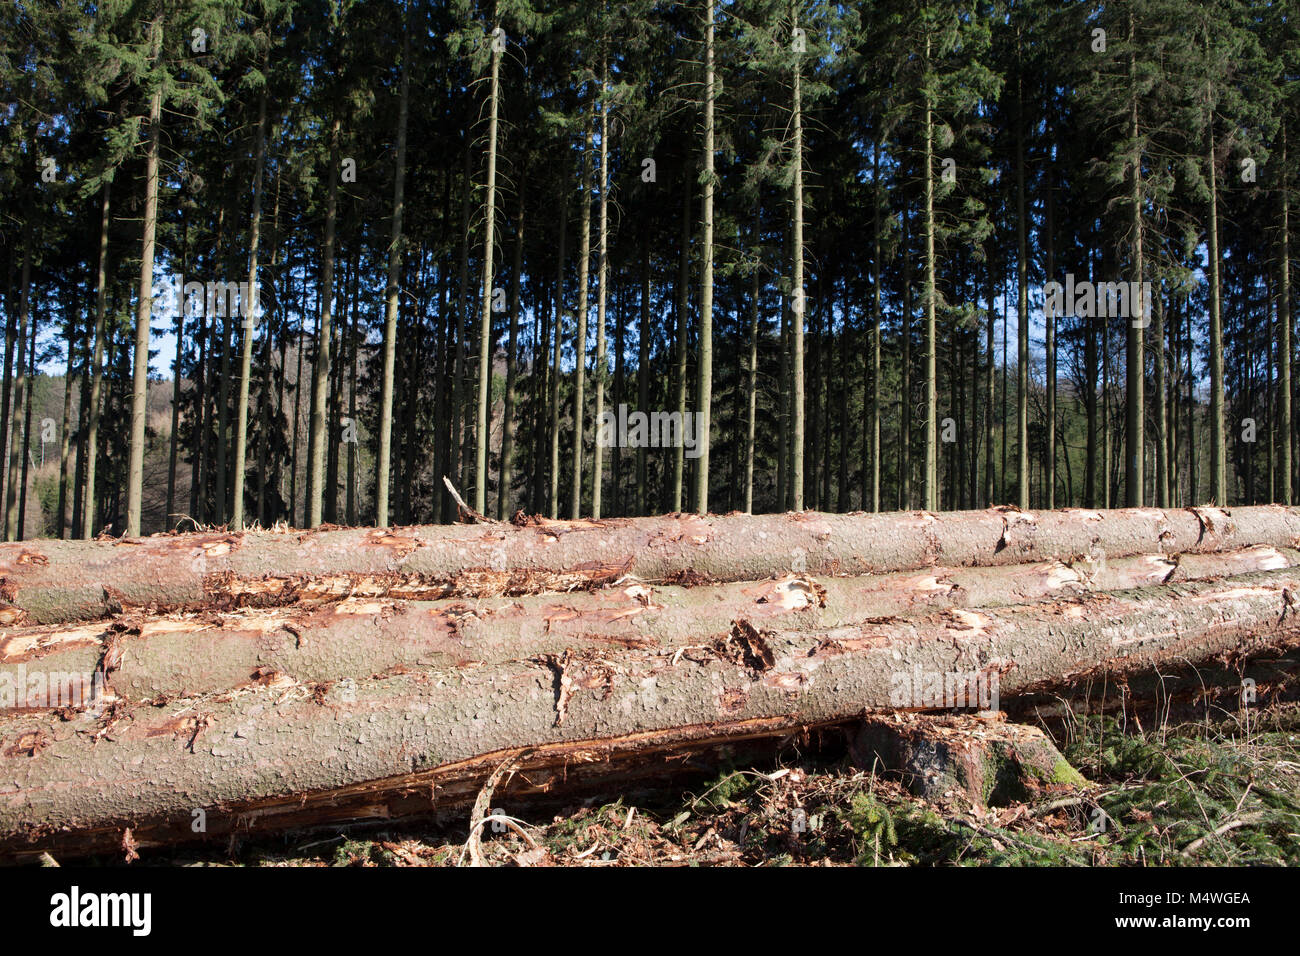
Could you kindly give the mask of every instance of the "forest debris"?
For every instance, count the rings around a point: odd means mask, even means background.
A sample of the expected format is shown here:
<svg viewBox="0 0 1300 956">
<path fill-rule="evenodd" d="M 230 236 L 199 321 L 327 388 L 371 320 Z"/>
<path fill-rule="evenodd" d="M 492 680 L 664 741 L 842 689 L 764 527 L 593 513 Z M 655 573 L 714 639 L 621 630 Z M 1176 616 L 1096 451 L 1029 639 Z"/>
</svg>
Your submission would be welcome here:
<svg viewBox="0 0 1300 956">
<path fill-rule="evenodd" d="M 466 523 L 492 524 L 497 523 L 469 507 L 454 486 L 448 476 L 444 475 L 443 480 L 445 486 L 457 504 L 459 520 Z"/>
</svg>

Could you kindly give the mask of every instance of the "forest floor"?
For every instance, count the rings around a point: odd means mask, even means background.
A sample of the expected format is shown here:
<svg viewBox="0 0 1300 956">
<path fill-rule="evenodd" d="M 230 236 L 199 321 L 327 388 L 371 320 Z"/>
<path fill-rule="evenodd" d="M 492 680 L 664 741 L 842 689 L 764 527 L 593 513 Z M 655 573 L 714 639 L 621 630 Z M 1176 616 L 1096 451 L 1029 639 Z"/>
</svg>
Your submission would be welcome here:
<svg viewBox="0 0 1300 956">
<path fill-rule="evenodd" d="M 898 781 L 853 768 L 842 752 L 799 756 L 762 768 L 735 768 L 689 787 L 619 800 L 512 818 L 520 830 L 483 826 L 482 855 L 488 865 L 664 866 L 1019 865 L 1300 865 L 1300 704 L 1288 704 L 1234 718 L 1142 728 L 1107 717 L 1075 721 L 1056 741 L 1090 784 L 1073 793 L 1046 792 L 1031 802 L 980 810 L 956 797 L 933 803 L 910 795 Z M 246 842 L 225 851 L 206 849 L 144 856 L 141 862 L 175 865 L 320 866 L 447 866 L 467 863 L 467 823 L 454 828 L 413 825 Z"/>
</svg>

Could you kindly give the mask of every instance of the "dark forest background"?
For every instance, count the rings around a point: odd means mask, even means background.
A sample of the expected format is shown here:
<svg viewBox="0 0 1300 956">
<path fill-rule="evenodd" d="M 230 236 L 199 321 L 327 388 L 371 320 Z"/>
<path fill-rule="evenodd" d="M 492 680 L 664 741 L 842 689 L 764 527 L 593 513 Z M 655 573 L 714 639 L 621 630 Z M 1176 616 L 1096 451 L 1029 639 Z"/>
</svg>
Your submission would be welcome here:
<svg viewBox="0 0 1300 956">
<path fill-rule="evenodd" d="M 0 278 L 4 323 L 0 477 L 5 537 L 113 535 L 212 525 L 439 522 L 457 517 L 444 474 L 475 509 L 491 515 L 611 516 L 673 511 L 880 510 L 1291 502 L 1299 468 L 1292 370 L 1300 50 L 1296 0 L 1131 0 L 1127 2 L 720 0 L 561 3 L 557 0 L 109 0 L 99 3 L 18 0 L 0 9 Z M 600 414 L 618 409 L 701 414 L 708 443 L 700 450 L 597 446 Z M 1150 310 L 1138 317 L 1056 313 L 1044 304 L 1045 283 L 1151 283 Z M 253 322 L 217 313 L 210 301 L 170 310 L 159 291 L 171 276 L 256 286 L 262 309 Z"/>
</svg>

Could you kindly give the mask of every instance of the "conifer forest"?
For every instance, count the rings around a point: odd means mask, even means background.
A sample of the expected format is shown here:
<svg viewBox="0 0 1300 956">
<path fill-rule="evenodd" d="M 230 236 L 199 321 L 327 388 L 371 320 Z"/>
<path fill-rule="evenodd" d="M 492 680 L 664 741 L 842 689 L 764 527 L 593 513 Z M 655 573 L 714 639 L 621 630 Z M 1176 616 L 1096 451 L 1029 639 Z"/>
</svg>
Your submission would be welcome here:
<svg viewBox="0 0 1300 956">
<path fill-rule="evenodd" d="M 0 10 L 0 298 L 3 305 L 3 523 L 7 541 L 200 528 L 444 523 L 463 505 L 488 517 L 594 518 L 680 512 L 872 511 L 1291 503 L 1298 483 L 1293 271 L 1300 140 L 1300 41 L 1295 0 L 887 0 L 849 4 L 812 0 L 557 2 L 550 0 L 17 0 Z"/>
</svg>

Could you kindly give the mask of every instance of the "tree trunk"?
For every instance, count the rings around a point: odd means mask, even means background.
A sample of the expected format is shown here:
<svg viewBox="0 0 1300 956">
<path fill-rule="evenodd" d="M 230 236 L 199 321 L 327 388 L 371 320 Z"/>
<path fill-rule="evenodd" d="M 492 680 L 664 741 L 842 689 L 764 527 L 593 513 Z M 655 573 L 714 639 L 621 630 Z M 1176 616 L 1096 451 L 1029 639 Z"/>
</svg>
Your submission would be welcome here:
<svg viewBox="0 0 1300 956">
<path fill-rule="evenodd" d="M 872 273 L 873 290 L 871 372 L 871 417 L 870 424 L 871 446 L 871 484 L 870 509 L 873 513 L 880 511 L 881 455 L 881 325 L 882 321 L 881 258 L 881 194 L 879 176 L 880 141 L 878 134 L 873 141 L 873 250 Z"/>
<path fill-rule="evenodd" d="M 579 282 L 575 344 L 574 444 L 572 455 L 570 517 L 575 520 L 581 516 L 583 473 L 583 450 L 584 434 L 586 342 L 588 318 L 588 295 L 590 252 L 590 177 L 593 119 L 584 122 L 584 141 L 580 191 L 582 198 L 580 217 Z"/>
<path fill-rule="evenodd" d="M 640 313 L 638 332 L 637 407 L 647 416 L 651 413 L 649 402 L 650 307 L 651 289 L 650 254 L 649 236 L 643 233 L 641 243 L 642 247 Z M 637 497 L 637 515 L 646 515 L 649 511 L 649 494 L 646 449 L 642 442 L 636 451 Z"/>
<path fill-rule="evenodd" d="M 471 231 L 470 216 L 470 203 L 473 190 L 470 140 L 467 133 L 464 140 L 461 198 L 461 238 L 458 277 L 458 305 L 456 311 L 455 342 L 451 396 L 452 405 L 448 468 L 450 475 L 460 482 L 460 469 L 463 463 L 462 435 L 464 418 L 467 355 L 465 345 L 469 304 L 469 247 Z M 444 520 L 452 520 L 455 515 L 454 503 L 449 496 L 443 498 L 445 507 Z"/>
<path fill-rule="evenodd" d="M 334 298 L 335 240 L 339 175 L 339 140 L 341 121 L 336 115 L 331 125 L 330 138 L 329 181 L 327 190 L 324 247 L 322 253 L 322 285 L 319 295 L 319 318 L 313 374 L 308 446 L 307 479 L 307 526 L 316 527 L 321 525 L 325 492 L 327 429 L 327 406 L 330 377 L 330 353 Z"/>
<path fill-rule="evenodd" d="M 246 301 L 241 301 L 242 313 L 242 346 L 236 414 L 231 526 L 236 529 L 244 527 L 244 491 L 246 466 L 248 413 L 254 332 L 255 326 L 262 321 L 260 306 L 259 284 L 257 276 L 266 145 L 266 90 L 264 86 L 259 98 L 258 124 L 256 134 L 252 211 L 249 236 L 249 266 Z"/>
<path fill-rule="evenodd" d="M 925 375 L 926 381 L 925 462 L 923 506 L 927 511 L 936 511 L 939 507 L 939 482 L 937 412 L 938 393 L 937 374 L 936 284 L 933 160 L 934 144 L 933 111 L 927 86 L 924 114 L 925 254 Z M 927 32 L 925 43 L 925 61 L 928 70 L 932 42 Z M 1022 507 L 1028 507 L 1027 499 L 1022 491 Z M 1021 193 L 1023 205 L 1023 172 L 1021 168 Z"/>
<path fill-rule="evenodd" d="M 714 0 L 706 0 L 704 119 L 704 170 L 702 186 L 702 223 L 701 286 L 695 439 L 696 443 L 694 510 L 701 515 L 709 512 L 709 466 L 713 376 L 713 308 L 714 167 L 714 116 L 715 104 L 714 47 L 715 19 Z M 799 106 L 799 68 L 796 64 L 794 123 L 796 165 L 801 165 L 802 154 Z M 800 173 L 796 171 L 795 190 L 797 199 L 801 196 Z"/>
<path fill-rule="evenodd" d="M 760 281 L 760 260 L 761 213 L 756 206 L 754 228 L 754 261 L 752 267 L 750 298 L 749 344 L 747 370 L 744 502 L 743 509 L 747 514 L 752 514 L 755 465 L 759 327 L 761 286 Z"/>
<path fill-rule="evenodd" d="M 610 270 L 608 260 L 608 196 L 610 187 L 608 139 L 609 135 L 607 65 L 602 58 L 601 71 L 601 91 L 598 105 L 600 110 L 600 195 L 598 217 L 597 337 L 596 358 L 593 369 L 594 401 L 594 419 L 598 433 L 602 430 L 604 412 L 607 357 L 607 344 L 606 327 Z M 593 456 L 592 517 L 597 519 L 601 517 L 604 476 L 604 448 L 600 440 L 594 443 Z"/>
<path fill-rule="evenodd" d="M 127 492 L 127 514 L 125 532 L 128 536 L 141 534 L 149 358 L 149 340 L 159 181 L 159 154 L 162 87 L 160 82 L 155 85 L 150 101 L 148 144 L 146 158 L 141 264 L 136 317 Z M 151 41 L 151 64 L 156 67 L 160 57 L 163 27 L 160 14 L 150 23 Z"/>
<path fill-rule="evenodd" d="M 1280 502 L 1291 505 L 1293 493 L 1293 459 L 1294 437 L 1292 421 L 1291 366 L 1292 334 L 1290 304 L 1291 289 L 1290 274 L 1289 208 L 1289 191 L 1285 187 L 1281 190 L 1280 229 L 1281 244 L 1279 260 L 1280 284 L 1278 305 L 1279 339 L 1279 423 L 1281 454 L 1281 489 Z M 1287 146 L 1285 121 L 1282 122 L 1280 168 L 1287 171 Z"/>
<path fill-rule="evenodd" d="M 561 198 L 561 204 L 557 250 L 555 289 L 553 295 L 553 346 L 549 405 L 550 455 L 548 513 L 552 520 L 557 519 L 559 514 L 560 448 L 560 390 L 562 349 L 564 330 L 564 279 L 568 214 L 568 192 Z"/>
<path fill-rule="evenodd" d="M 181 386 L 182 376 L 182 359 L 184 355 L 185 307 L 185 299 L 182 288 L 179 295 L 177 313 L 175 319 L 176 350 L 173 365 L 173 375 L 169 441 L 167 489 L 164 516 L 164 529 L 171 530 L 174 526 L 176 481 L 178 464 Z M 181 262 L 189 262 L 189 222 L 182 216 L 182 245 Z"/>
<path fill-rule="evenodd" d="M 32 460 L 31 450 L 33 409 L 36 397 L 30 393 L 35 384 L 37 371 L 36 358 L 38 338 L 39 312 L 34 309 L 31 320 L 31 336 L 27 354 L 29 387 L 24 409 L 24 417 L 21 459 L 22 463 L 20 482 L 18 492 L 18 503 L 17 538 L 21 541 L 26 537 L 29 482 L 29 471 Z M 43 534 L 42 528 L 37 528 L 37 535 Z"/>
<path fill-rule="evenodd" d="M 962 610 L 1084 599 L 1090 594 L 1206 580 L 1300 567 L 1300 551 L 1259 546 L 1230 551 L 1179 555 L 1153 553 L 1103 562 L 1047 562 L 994 567 L 938 568 L 860 577 L 785 575 L 778 579 L 708 585 L 612 585 L 595 591 L 521 596 L 504 602 L 486 600 L 471 614 L 460 599 L 428 600 L 416 590 L 379 597 L 358 595 L 331 602 L 308 599 L 287 607 L 154 615 L 122 628 L 123 617 L 96 623 L 23 628 L 10 648 L 0 653 L 0 679 L 25 688 L 21 678 L 37 659 L 46 673 L 88 674 L 104 668 L 104 655 L 112 653 L 100 692 L 127 702 L 230 692 L 256 685 L 272 672 L 302 682 L 322 682 L 423 667 L 444 670 L 502 664 L 530 656 L 615 648 L 644 649 L 725 642 L 735 621 L 744 620 L 764 629 L 825 631 L 917 615 L 948 613 L 960 623 Z"/>
<path fill-rule="evenodd" d="M 804 509 L 805 384 L 804 367 L 804 332 L 805 310 L 803 228 L 803 163 L 801 89 L 801 66 L 796 54 L 793 71 L 792 123 L 794 143 L 793 147 L 792 226 L 792 283 L 791 292 L 792 332 L 790 344 L 792 375 L 791 479 L 793 488 L 791 509 L 797 512 Z M 798 3 L 791 2 L 792 25 L 798 29 Z"/>
<path fill-rule="evenodd" d="M 912 508 L 911 479 L 912 383 L 911 374 L 912 262 L 910 242 L 910 216 L 905 200 L 902 213 L 903 301 L 903 312 L 900 325 L 901 353 L 900 359 L 901 367 L 899 453 L 898 510 L 907 510 Z"/>
<path fill-rule="evenodd" d="M 515 414 L 515 396 L 518 360 L 517 354 L 518 348 L 519 315 L 521 308 L 521 290 L 525 213 L 524 191 L 520 188 L 519 193 L 509 303 L 510 321 L 507 354 L 507 370 L 502 429 L 502 447 L 497 506 L 497 516 L 500 521 L 511 515 L 512 459 L 514 454 Z"/>
<path fill-rule="evenodd" d="M 1021 93 L 1022 77 L 1017 74 L 1016 154 L 1017 254 L 1018 327 L 1017 422 L 1018 462 L 1017 470 L 1018 502 L 1020 509 L 1030 508 L 1030 490 L 1028 428 L 1029 386 L 1029 343 L 1027 219 L 1025 185 L 1023 97 Z"/>
<path fill-rule="evenodd" d="M 489 408 L 492 374 L 492 316 L 495 222 L 497 144 L 498 128 L 500 54 L 497 43 L 504 40 L 498 24 L 491 38 L 492 47 L 489 100 L 488 152 L 484 207 L 485 223 L 482 269 L 482 294 L 480 311 L 478 389 L 475 436 L 476 463 L 475 474 L 475 508 L 480 514 L 486 511 L 486 493 L 488 472 Z M 493 21 L 497 23 L 497 12 L 494 4 Z"/>
<path fill-rule="evenodd" d="M 986 246 L 986 292 L 987 314 L 985 331 L 987 360 L 985 390 L 986 399 L 984 412 L 985 460 L 984 506 L 991 507 L 995 499 L 995 469 L 993 420 L 996 400 L 996 376 L 994 266 L 991 249 Z"/>
<path fill-rule="evenodd" d="M 75 325 L 69 309 L 65 330 L 68 354 L 65 368 L 63 404 L 60 437 L 59 477 L 58 498 L 54 537 L 63 538 L 68 518 L 67 514 L 69 483 L 69 461 L 71 454 L 72 424 L 71 417 L 71 401 L 75 370 L 76 343 L 77 339 Z"/>
<path fill-rule="evenodd" d="M 689 327 L 688 320 L 690 251 L 692 230 L 691 225 L 691 209 L 694 186 L 688 162 L 684 172 L 684 181 L 683 215 L 680 244 L 676 310 L 676 326 L 675 409 L 683 423 L 687 412 L 687 365 L 689 346 Z M 685 460 L 684 449 L 680 443 L 673 450 L 672 497 L 671 511 L 676 514 L 683 510 Z"/>
<path fill-rule="evenodd" d="M 1220 508 L 1227 504 L 1226 442 L 1224 404 L 1224 373 L 1220 270 L 1217 203 L 1217 169 L 1215 157 L 1215 136 L 1211 125 L 1207 155 L 1210 201 L 1208 232 L 1210 285 L 1210 396 L 1209 409 L 1211 438 L 1210 461 L 1211 500 Z"/>
<path fill-rule="evenodd" d="M 1142 145 L 1139 137 L 1138 102 L 1135 86 L 1131 106 L 1131 136 L 1133 143 L 1131 203 L 1131 262 L 1133 271 L 1131 291 L 1138 290 L 1135 303 L 1131 294 L 1127 319 L 1126 384 L 1126 504 L 1130 507 L 1141 507 L 1144 502 L 1145 419 L 1144 402 L 1145 374 L 1144 329 L 1149 317 L 1145 311 L 1145 298 L 1141 291 L 1143 278 L 1142 171 Z M 1130 81 L 1135 83 L 1135 54 L 1130 52 Z M 1129 19 L 1130 42 L 1134 42 L 1133 19 L 1130 12 Z"/>
<path fill-rule="evenodd" d="M 399 282 L 402 259 L 402 234 L 410 72 L 410 23 L 403 34 L 403 51 L 397 135 L 391 241 L 388 254 L 380 412 L 379 445 L 376 478 L 376 526 L 385 527 L 389 521 L 389 477 L 391 462 L 392 407 L 393 402 L 397 324 L 400 289 Z M 496 80 L 494 55 L 494 90 Z M 435 483 L 442 477 L 434 475 Z"/>
<path fill-rule="evenodd" d="M 18 328 L 11 352 L 16 351 L 13 380 L 12 403 L 7 435 L 2 440 L 7 441 L 8 450 L 5 518 L 4 525 L 6 541 L 14 541 L 23 536 L 18 513 L 21 494 L 18 487 L 21 462 L 19 444 L 20 425 L 26 398 L 26 363 L 24 355 L 27 343 L 27 331 L 31 307 L 31 223 L 29 218 L 24 225 L 23 252 L 20 281 Z"/>
<path fill-rule="evenodd" d="M 737 617 L 724 636 L 701 646 L 692 630 L 651 643 L 597 647 L 566 640 L 558 653 L 465 654 L 452 678 L 434 681 L 421 671 L 374 673 L 369 655 L 395 653 L 379 608 L 363 608 L 351 619 L 294 624 L 296 643 L 354 647 L 350 657 L 319 665 L 329 680 L 310 679 L 311 667 L 284 672 L 263 666 L 241 693 L 196 694 L 183 710 L 123 699 L 79 713 L 19 712 L 0 722 L 0 738 L 13 785 L 0 805 L 0 845 L 7 855 L 119 850 L 127 827 L 137 845 L 193 836 L 194 809 L 204 809 L 208 835 L 443 809 L 469 796 L 462 780 L 471 767 L 481 776 L 510 757 L 531 768 L 529 786 L 544 789 L 567 782 L 564 768 L 635 749 L 642 758 L 703 740 L 760 736 L 906 706 L 934 707 L 925 698 L 929 675 L 952 675 L 972 692 L 985 687 L 1002 699 L 1047 692 L 1085 678 L 1110 682 L 1159 667 L 1293 646 L 1300 635 L 1300 617 L 1287 613 L 1300 576 L 1291 568 L 1214 581 L 1091 593 L 1073 599 L 929 612 L 827 630 L 786 617 Z M 521 645 L 540 622 L 523 614 L 507 633 Z M 696 588 L 687 601 L 707 604 L 709 593 Z"/>
<path fill-rule="evenodd" d="M 1156 449 L 1156 507 L 1170 507 L 1169 474 L 1166 438 L 1169 428 L 1166 400 L 1165 328 L 1163 295 L 1157 292 L 1153 295 L 1153 340 L 1156 344 L 1154 366 L 1153 410 L 1157 432 Z"/>
<path fill-rule="evenodd" d="M 277 169 L 273 202 L 272 225 L 273 242 L 270 266 L 276 297 L 276 309 L 280 318 L 278 331 L 274 319 L 268 316 L 266 325 L 258 436 L 258 457 L 256 466 L 258 478 L 257 520 L 264 527 L 278 520 L 269 517 L 267 502 L 269 449 L 272 424 L 271 401 L 271 381 L 273 374 L 273 352 L 275 339 L 279 339 L 279 363 L 277 412 L 283 409 L 285 370 L 285 334 L 287 323 L 283 320 L 287 312 L 281 301 L 281 277 L 278 269 L 281 243 L 280 214 L 281 176 Z M 280 475 L 282 469 L 277 465 L 275 472 Z"/>
<path fill-rule="evenodd" d="M 1057 355 L 1056 334 L 1057 316 L 1050 310 L 1045 310 L 1046 396 L 1045 402 L 1047 463 L 1045 478 L 1046 492 L 1044 505 L 1049 509 L 1057 507 L 1056 487 L 1057 465 Z M 1055 172 L 1050 166 L 1046 172 L 1045 201 L 1045 261 L 1047 281 L 1055 281 Z M 1167 506 L 1167 502 L 1162 502 L 1161 507 Z"/>
<path fill-rule="evenodd" d="M 13 617 L 27 616 L 35 624 L 94 618 L 125 608 L 152 606 L 160 610 L 193 605 L 266 606 L 312 597 L 406 594 L 427 597 L 512 595 L 586 587 L 632 575 L 646 582 L 737 581 L 789 573 L 857 575 L 945 566 L 991 566 L 1052 560 L 1058 555 L 1116 558 L 1147 553 L 1204 553 L 1258 545 L 1290 548 L 1300 542 L 1300 509 L 1260 506 L 1223 511 L 1215 509 L 1021 512 L 1002 510 L 917 514 L 667 516 L 658 518 L 563 521 L 529 519 L 523 523 L 302 532 L 219 532 L 106 542 L 40 541 L 0 546 L 0 592 Z"/>
</svg>

